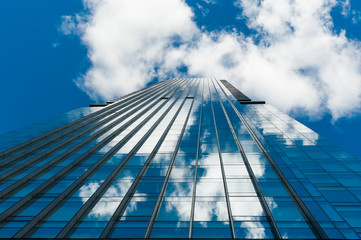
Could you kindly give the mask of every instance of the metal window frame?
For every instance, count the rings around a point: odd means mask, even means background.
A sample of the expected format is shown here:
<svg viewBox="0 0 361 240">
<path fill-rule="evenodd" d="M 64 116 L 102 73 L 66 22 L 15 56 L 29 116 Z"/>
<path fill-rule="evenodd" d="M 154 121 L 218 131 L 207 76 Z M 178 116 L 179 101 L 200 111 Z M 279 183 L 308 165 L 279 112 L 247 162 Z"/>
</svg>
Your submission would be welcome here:
<svg viewBox="0 0 361 240">
<path fill-rule="evenodd" d="M 111 185 L 127 164 L 145 142 L 168 113 L 171 108 L 172 108 L 183 93 L 183 91 L 174 101 L 151 128 L 147 132 L 132 149 L 122 161 L 103 182 L 100 186 L 92 195 L 83 205 L 57 236 L 56 238 L 61 238 L 68 237 L 72 232 L 74 226 L 80 221 L 84 218 L 86 214 L 88 214 L 98 201 L 101 197 Z M 183 101 L 176 114 L 177 116 L 183 105 L 184 101 Z"/>
<path fill-rule="evenodd" d="M 98 128 L 119 117 L 118 115 L 125 113 L 139 105 L 153 93 L 152 91 L 139 100 L 129 105 L 125 108 L 115 113 L 111 116 L 104 119 L 79 133 L 68 138 L 64 141 L 37 155 L 27 160 L 23 163 L 0 175 L 0 181 L 3 181 L 13 175 L 22 173 L 27 168 L 41 161 L 46 159 L 49 155 L 54 154 L 58 151 L 62 150 L 70 145 L 74 142 L 80 139 Z M 65 151 L 69 155 L 75 152 L 84 147 L 91 141 L 92 141 L 108 130 L 120 123 L 120 118 L 109 125 L 102 129 L 98 132 L 74 147 Z M 13 157 L 16 159 L 10 158 L 0 162 L 0 167 L 5 167 L 11 165 L 20 161 L 27 157 L 27 155 L 32 155 L 26 151 L 26 153 L 22 153 Z M 130 116 L 129 112 L 126 116 Z M 151 98 L 154 100 L 156 98 Z M 136 111 L 139 109 L 135 109 Z"/>
<path fill-rule="evenodd" d="M 55 158 L 22 178 L 17 181 L 8 187 L 0 191 L 0 196 L 3 200 L 9 198 L 13 194 L 25 187 L 33 181 L 34 181 L 37 176 L 51 170 L 51 168 L 66 160 L 67 157 L 73 153 L 84 147 L 89 143 L 93 141 L 106 132 L 118 124 L 125 120 L 140 109 L 134 109 L 129 112 L 101 130 L 87 139 L 79 143 L 70 149 Z M 28 162 L 39 160 L 37 156 L 35 158 L 29 160 L 5 173 L 1 175 L 2 180 L 6 177 L 2 177 L 4 176 L 8 177 L 11 174 L 22 169 L 27 168 L 30 163 Z M 158 96 L 167 91 L 168 90 L 164 90 L 159 93 L 152 98 L 152 100 L 156 100 Z M 44 158 L 48 157 L 49 152 L 44 152 Z M 147 110 L 142 112 L 143 114 L 150 109 L 144 109 Z M 71 144 L 70 139 L 68 139 L 68 144 Z M 0 214 L 0 219 L 2 219 L 3 214 Z M 111 135 L 115 137 L 112 133 Z"/>
<path fill-rule="evenodd" d="M 282 237 L 277 226 L 270 210 L 263 194 L 259 185 L 256 177 L 249 162 L 247 157 L 234 129 L 226 110 L 220 98 L 220 96 L 215 85 L 213 81 L 212 82 L 214 86 L 221 106 L 235 141 L 238 147 L 249 176 L 251 180 L 252 184 L 255 189 L 258 198 L 260 203 L 261 203 L 262 208 L 266 215 L 266 217 L 271 226 L 271 230 L 275 239 L 281 239 Z M 215 81 L 218 83 L 216 79 Z"/>
<path fill-rule="evenodd" d="M 195 174 L 193 184 L 192 202 L 191 209 L 191 217 L 190 221 L 189 238 L 192 238 L 193 231 L 194 213 L 195 204 L 196 192 L 197 179 L 198 169 L 199 148 L 200 146 L 200 138 L 202 122 L 203 106 L 204 91 L 205 85 L 204 81 L 202 81 L 202 94 L 201 103 L 200 120 L 198 130 L 197 148 L 196 157 L 195 170 Z"/>
<path fill-rule="evenodd" d="M 49 141 L 44 141 L 47 139 L 55 136 L 56 138 L 54 141 L 59 138 L 59 139 L 67 135 L 74 130 L 72 128 L 76 125 L 81 125 L 89 124 L 86 122 L 95 118 L 95 121 L 99 119 L 99 115 L 105 115 L 110 114 L 107 112 L 113 110 L 116 108 L 120 108 L 128 102 L 134 100 L 133 98 L 138 95 L 130 96 L 131 94 L 124 97 L 130 97 L 123 100 L 119 99 L 117 103 L 113 104 L 109 107 L 101 109 L 95 112 L 66 124 L 55 129 L 42 134 L 41 135 L 28 140 L 22 143 L 12 147 L 4 151 L 0 152 L 0 161 L 10 156 L 20 152 L 27 148 L 27 147 L 32 146 L 38 143 L 42 142 L 47 145 Z M 146 88 L 139 90 L 144 93 L 147 88 L 156 88 L 165 83 L 166 82 L 160 82 L 150 86 Z M 177 79 L 172 79 L 175 80 Z"/>
<path fill-rule="evenodd" d="M 290 196 L 294 201 L 295 204 L 307 221 L 306 221 L 317 238 L 324 239 L 328 239 L 328 237 L 321 226 L 301 199 L 295 190 L 289 182 L 285 176 L 282 171 L 277 165 L 258 138 L 243 116 L 237 109 L 227 95 L 224 90 L 218 82 L 218 84 L 226 96 L 228 101 L 242 122 L 246 127 L 248 131 L 271 166 L 280 179 L 286 190 L 290 195 Z"/>
<path fill-rule="evenodd" d="M 218 152 L 220 163 L 222 175 L 224 188 L 226 197 L 226 201 L 228 212 L 229 219 L 231 231 L 232 238 L 234 239 L 236 238 L 235 234 L 233 218 L 230 202 L 228 188 L 226 180 L 225 172 L 224 167 L 223 160 L 221 152 L 218 134 L 217 123 L 215 116 L 214 108 L 213 104 L 211 88 L 210 84 L 208 84 L 209 88 L 210 96 L 211 107 L 213 116 L 213 119 L 215 131 Z"/>
<path fill-rule="evenodd" d="M 46 189 L 48 189 L 53 186 L 57 179 L 62 178 L 70 173 L 74 166 L 82 163 L 88 159 L 105 145 L 108 143 L 129 126 L 141 116 L 150 110 L 152 108 L 147 108 L 132 118 L 126 123 L 120 127 L 115 131 L 90 149 L 75 160 L 52 177 L 16 203 L 10 207 L 0 215 L 0 220 L 3 221 L 10 216 L 16 211 L 20 208 L 24 206 L 32 199 L 36 198 L 38 195 L 40 193 Z M 21 186 L 31 179 L 29 176 L 25 176 L 22 180 L 22 182 L 16 181 L 17 185 L 11 185 L 14 190 Z M 168 91 L 172 91 L 176 89 L 175 86 L 174 88 L 168 89 Z M 165 103 L 157 108 L 159 109 L 163 107 Z M 156 99 L 161 93 L 155 96 L 155 100 Z M 68 156 L 65 152 L 64 157 Z M 7 190 L 10 191 L 11 189 Z M 9 187 L 4 190 L 9 188 Z"/>
<path fill-rule="evenodd" d="M 113 231 L 118 219 L 122 216 L 126 209 L 141 181 L 143 177 L 147 171 L 152 161 L 157 153 L 173 124 L 185 101 L 186 100 L 184 100 L 175 115 L 169 124 L 149 156 L 148 157 L 142 168 L 138 174 L 136 178 L 119 205 L 109 221 L 107 225 L 100 236 L 100 238 L 109 238 L 112 232 Z"/>
<path fill-rule="evenodd" d="M 171 172 L 173 168 L 175 159 L 178 153 L 179 147 L 183 137 L 193 106 L 194 102 L 194 97 L 193 99 L 187 115 L 187 116 L 180 134 L 171 159 L 162 187 L 158 196 L 156 204 L 153 210 L 152 215 L 147 228 L 144 238 L 150 238 L 153 228 L 154 224 L 159 213 L 160 207 L 163 201 L 165 191 L 168 184 L 169 179 Z M 182 107 L 187 99 L 189 93 L 191 92 L 192 88 L 190 88 L 187 95 L 183 100 L 181 106 L 178 110 L 174 119 L 175 120 Z M 171 127 L 170 125 L 168 130 L 168 132 Z M 197 87 L 197 91 L 199 89 L 198 88 L 199 84 Z"/>
<path fill-rule="evenodd" d="M 63 200 L 68 198 L 85 182 L 87 177 L 89 177 L 111 157 L 123 146 L 130 140 L 133 135 L 137 132 L 155 115 L 169 100 L 165 100 L 153 113 L 146 118 L 119 142 L 110 150 L 99 160 L 94 164 L 84 173 L 75 181 L 62 193 L 46 207 L 32 220 L 15 234 L 12 238 L 24 238 L 27 234 L 31 232 L 36 225 L 40 223 L 42 219 L 46 218 L 50 213 L 54 211 L 60 207 Z M 179 87 L 175 86 L 173 95 L 177 94 L 180 90 Z M 129 124 L 133 123 L 139 116 L 135 116 Z M 112 135 L 116 136 L 122 131 L 117 131 Z M 121 130 L 123 130 L 127 127 L 123 126 L 122 125 Z M 169 110 L 172 105 L 168 108 Z M 100 146 L 103 147 L 103 145 Z"/>
</svg>

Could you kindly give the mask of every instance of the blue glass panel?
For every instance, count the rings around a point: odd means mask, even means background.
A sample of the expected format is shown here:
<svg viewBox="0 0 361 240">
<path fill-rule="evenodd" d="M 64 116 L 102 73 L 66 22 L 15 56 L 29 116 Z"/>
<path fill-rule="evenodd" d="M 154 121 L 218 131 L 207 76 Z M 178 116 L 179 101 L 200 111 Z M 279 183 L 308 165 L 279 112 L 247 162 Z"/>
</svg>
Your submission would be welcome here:
<svg viewBox="0 0 361 240">
<path fill-rule="evenodd" d="M 245 222 L 234 221 L 234 228 L 236 236 L 236 238 L 245 239 L 265 239 L 274 238 L 274 237 L 270 228 L 269 224 L 266 222 L 259 222 L 255 221 L 249 222 L 243 221 Z"/>
<path fill-rule="evenodd" d="M 55 238 L 59 233 L 62 229 L 61 227 L 41 227 L 43 228 L 38 228 L 31 236 L 31 238 Z"/>
<path fill-rule="evenodd" d="M 194 216 L 194 221 L 225 221 L 229 220 L 227 205 L 226 206 L 225 198 L 222 202 L 219 198 L 218 201 L 198 201 L 199 198 L 197 198 L 195 203 Z"/>
<path fill-rule="evenodd" d="M 228 222 L 200 222 L 197 221 L 193 222 L 193 230 L 192 237 L 195 238 L 231 238 L 231 231 L 230 226 Z"/>
<path fill-rule="evenodd" d="M 121 220 L 126 219 L 132 220 L 131 219 L 131 218 L 136 217 L 143 217 L 139 219 L 150 219 L 150 217 L 152 213 L 157 199 L 155 198 L 147 198 L 137 197 L 139 198 L 134 197 L 130 202 Z"/>
<path fill-rule="evenodd" d="M 327 228 L 323 230 L 325 231 L 325 232 L 329 238 L 334 239 L 344 239 L 344 236 L 336 229 L 331 229 Z"/>
<path fill-rule="evenodd" d="M 69 221 L 80 208 L 82 207 L 83 203 L 82 201 L 77 201 L 72 200 L 65 202 L 62 207 L 55 212 L 49 219 L 49 221 Z"/>
<path fill-rule="evenodd" d="M 193 186 L 193 182 L 168 182 L 165 194 L 165 196 L 192 196 Z"/>
<path fill-rule="evenodd" d="M 120 221 L 122 222 L 118 222 L 111 235 L 111 238 L 143 238 L 145 234 L 148 224 L 148 222 L 143 222 L 139 221 L 135 222 L 130 221 L 128 222 Z"/>
<path fill-rule="evenodd" d="M 329 219 L 322 210 L 317 204 L 318 203 L 314 202 L 305 201 L 304 203 L 306 204 L 307 208 L 311 211 L 312 215 L 316 218 L 317 221 L 329 221 Z"/>
<path fill-rule="evenodd" d="M 139 185 L 135 194 L 133 195 L 137 196 L 141 196 L 158 195 L 162 187 L 163 183 L 162 181 L 148 181 L 143 179 L 143 180 Z"/>
<path fill-rule="evenodd" d="M 354 173 L 350 172 L 346 173 L 337 173 L 333 174 L 338 181 L 345 186 L 350 187 L 357 186 L 355 187 L 361 186 L 361 177 Z"/>
<path fill-rule="evenodd" d="M 1 238 L 9 238 L 13 237 L 13 235 L 17 233 L 21 228 L 17 227 L 4 227 L 0 229 L 0 234 Z"/>
<path fill-rule="evenodd" d="M 293 202 L 287 201 L 278 201 L 271 198 L 266 198 L 267 201 L 275 221 L 304 221 L 304 219 L 298 209 Z"/>
<path fill-rule="evenodd" d="M 349 192 L 344 190 L 338 190 L 334 189 L 336 190 L 320 190 L 320 191 L 327 200 L 331 202 L 358 202 L 360 201 Z"/>
<path fill-rule="evenodd" d="M 43 198 L 39 201 L 37 201 L 32 204 L 31 205 L 31 206 L 27 208 L 22 212 L 17 216 L 35 216 L 45 207 L 53 200 L 55 199 L 53 198 Z"/>
<path fill-rule="evenodd" d="M 1 147 L 9 148 L 23 142 L 54 129 L 63 125 L 70 122 L 90 114 L 90 113 L 94 112 L 99 109 L 85 107 L 83 108 L 79 108 L 71 111 L 67 113 L 61 114 L 61 115 L 41 122 L 21 128 L 17 130 L 13 131 L 0 135 L 0 149 L 4 149 Z"/>
<path fill-rule="evenodd" d="M 189 222 L 156 222 L 153 227 L 151 237 L 154 238 L 188 238 L 189 232 Z"/>
<path fill-rule="evenodd" d="M 341 217 L 328 202 L 319 202 L 319 204 L 324 211 L 332 221 L 343 221 L 343 219 Z"/>
<path fill-rule="evenodd" d="M 351 170 L 346 167 L 341 163 L 337 161 L 330 159 L 332 160 L 326 161 L 318 161 L 318 162 L 326 171 L 333 172 L 340 172 L 349 171 Z"/>
<path fill-rule="evenodd" d="M 361 227 L 361 220 L 360 215 L 361 217 L 361 212 L 353 211 L 349 211 L 351 212 L 339 212 L 345 219 L 350 226 L 353 227 Z"/>
<path fill-rule="evenodd" d="M 272 181 L 274 182 L 259 182 L 259 184 L 260 186 L 264 196 L 289 196 L 288 192 L 284 189 L 284 187 L 281 182 L 276 182 Z"/>
<path fill-rule="evenodd" d="M 102 222 L 99 221 L 95 222 L 83 222 L 76 228 L 71 236 L 71 238 L 98 238 L 104 229 L 107 223 L 108 222 Z"/>
<path fill-rule="evenodd" d="M 310 229 L 306 228 L 279 228 L 280 233 L 283 238 L 298 239 L 316 239 L 315 235 L 313 233 Z"/>
<path fill-rule="evenodd" d="M 357 234 L 353 229 L 340 229 L 341 233 L 348 239 L 360 239 L 360 238 Z"/>
<path fill-rule="evenodd" d="M 191 198 L 187 199 L 178 198 L 174 198 L 169 201 L 163 201 L 157 217 L 157 221 L 188 221 L 190 220 L 191 208 Z"/>
</svg>

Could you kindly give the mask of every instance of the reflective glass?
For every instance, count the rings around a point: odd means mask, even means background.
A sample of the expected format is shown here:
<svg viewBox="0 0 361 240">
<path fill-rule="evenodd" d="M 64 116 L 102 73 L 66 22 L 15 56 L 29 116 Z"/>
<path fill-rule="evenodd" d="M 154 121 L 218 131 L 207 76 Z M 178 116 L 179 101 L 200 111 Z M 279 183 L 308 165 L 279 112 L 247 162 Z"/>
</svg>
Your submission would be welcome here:
<svg viewBox="0 0 361 240">
<path fill-rule="evenodd" d="M 361 235 L 361 189 L 360 160 L 287 115 L 267 104 L 240 104 L 235 97 L 238 93 L 222 81 L 211 79 L 172 79 L 149 87 L 118 99 L 104 107 L 79 109 L 55 119 L 1 136 L 0 149 L 6 149 L 22 142 L 31 140 L 13 153 L 0 153 L 0 178 L 1 212 L 0 236 L 4 238 L 56 238 L 60 232 L 64 238 L 97 238 L 101 236 L 107 238 L 188 238 L 190 233 L 193 238 L 212 238 L 265 239 L 274 238 L 311 239 L 328 235 L 331 239 L 358 239 Z M 70 122 L 60 131 L 51 132 L 39 139 L 32 138 Z M 70 231 L 63 231 L 68 223 Z"/>
</svg>

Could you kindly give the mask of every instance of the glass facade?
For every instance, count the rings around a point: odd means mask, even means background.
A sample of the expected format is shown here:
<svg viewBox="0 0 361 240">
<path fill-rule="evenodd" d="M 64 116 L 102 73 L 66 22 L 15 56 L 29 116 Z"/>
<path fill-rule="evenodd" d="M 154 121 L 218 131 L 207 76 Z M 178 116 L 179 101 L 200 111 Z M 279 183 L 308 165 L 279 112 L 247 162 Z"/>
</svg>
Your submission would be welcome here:
<svg viewBox="0 0 361 240">
<path fill-rule="evenodd" d="M 357 239 L 361 237 L 361 161 L 285 114 L 267 104 L 252 101 L 226 81 L 206 78 L 195 78 L 164 81 L 112 101 L 103 107 L 92 107 L 75 110 L 58 118 L 1 136 L 0 141 L 0 238 L 168 238 L 309 239 Z"/>
</svg>

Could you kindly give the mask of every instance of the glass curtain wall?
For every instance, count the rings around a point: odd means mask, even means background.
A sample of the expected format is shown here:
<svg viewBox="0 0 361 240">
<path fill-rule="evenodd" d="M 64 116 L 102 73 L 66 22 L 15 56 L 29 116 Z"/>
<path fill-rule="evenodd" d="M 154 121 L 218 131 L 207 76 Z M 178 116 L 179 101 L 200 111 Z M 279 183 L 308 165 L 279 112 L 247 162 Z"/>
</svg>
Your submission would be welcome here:
<svg viewBox="0 0 361 240">
<path fill-rule="evenodd" d="M 106 106 L 75 110 L 55 120 L 1 136 L 0 169 L 0 238 L 231 238 L 274 239 L 359 238 L 361 233 L 361 188 L 360 161 L 290 117 L 267 104 L 256 104 L 243 94 L 233 95 L 236 89 L 226 81 L 207 78 L 192 78 L 188 79 L 173 79 L 159 83 L 109 102 Z M 247 100 L 245 105 L 236 100 L 238 95 Z"/>
</svg>

